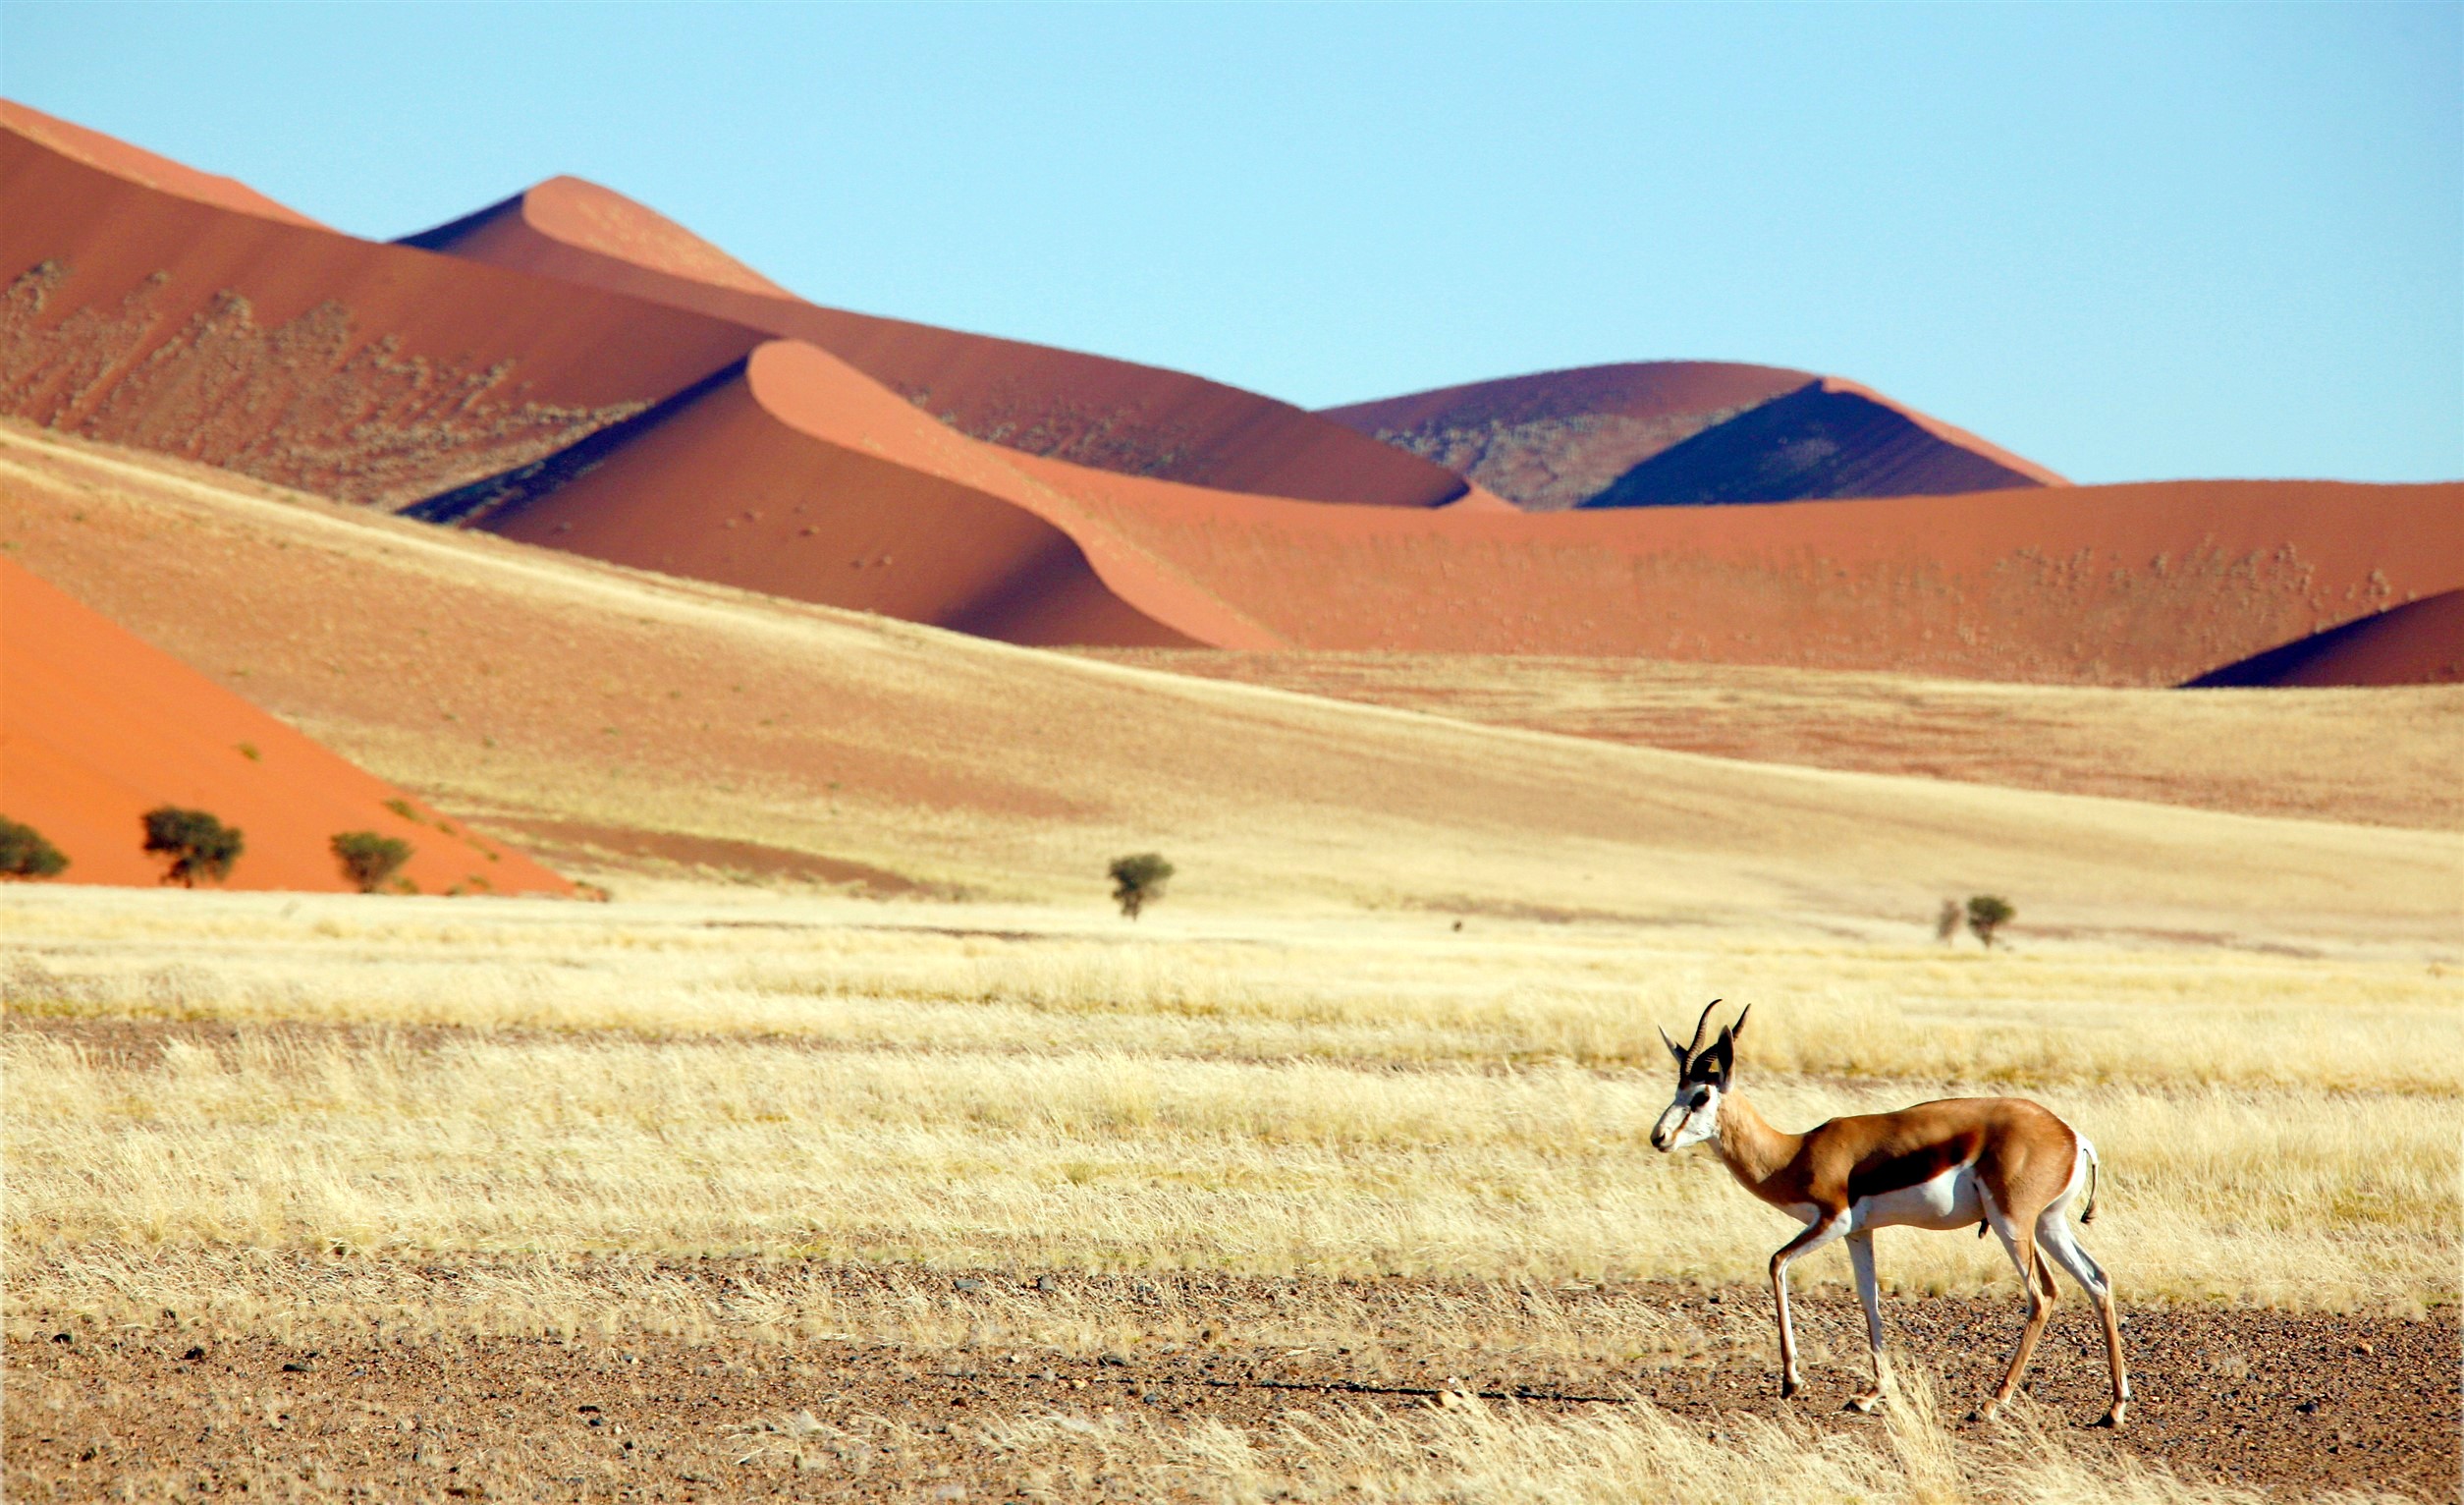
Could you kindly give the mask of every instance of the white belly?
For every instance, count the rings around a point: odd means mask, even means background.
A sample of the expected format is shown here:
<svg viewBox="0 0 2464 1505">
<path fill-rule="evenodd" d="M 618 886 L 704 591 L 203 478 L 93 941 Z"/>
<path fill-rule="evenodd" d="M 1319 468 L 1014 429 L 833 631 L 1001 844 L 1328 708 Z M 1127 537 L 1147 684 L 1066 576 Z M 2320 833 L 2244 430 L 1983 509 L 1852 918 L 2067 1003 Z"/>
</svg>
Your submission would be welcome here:
<svg viewBox="0 0 2464 1505">
<path fill-rule="evenodd" d="M 1849 1208 L 1850 1233 L 1889 1226 L 1906 1226 L 1942 1231 L 1976 1226 L 1984 1212 L 1979 1181 L 1972 1166 L 1960 1164 L 1927 1181 L 1910 1187 L 1858 1199 Z"/>
</svg>

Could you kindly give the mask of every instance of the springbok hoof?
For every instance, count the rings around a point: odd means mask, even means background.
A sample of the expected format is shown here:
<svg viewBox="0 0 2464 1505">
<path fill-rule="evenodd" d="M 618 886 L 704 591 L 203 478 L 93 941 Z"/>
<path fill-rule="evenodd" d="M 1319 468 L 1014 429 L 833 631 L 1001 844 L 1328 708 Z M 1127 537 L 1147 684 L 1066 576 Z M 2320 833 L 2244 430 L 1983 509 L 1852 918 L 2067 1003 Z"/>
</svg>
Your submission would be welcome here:
<svg viewBox="0 0 2464 1505">
<path fill-rule="evenodd" d="M 1885 1397 L 1879 1392 L 1854 1396 L 1846 1402 L 1842 1409 L 1865 1415 L 1874 1415 L 1881 1407 Z"/>
<path fill-rule="evenodd" d="M 1988 1401 L 1970 1413 L 1967 1419 L 1968 1422 L 1980 1424 L 1992 1422 L 1996 1418 L 1999 1409 L 1999 1403 L 1996 1401 Z"/>
<path fill-rule="evenodd" d="M 2104 1417 L 2095 1423 L 2095 1426 L 2121 1429 L 2126 1423 L 2127 1402 L 2116 1402 Z"/>
<path fill-rule="evenodd" d="M 1793 1399 L 1800 1392 L 1803 1387 L 1795 1378 L 1783 1377 L 1780 1393 L 1780 1397 L 1783 1401 Z"/>
</svg>

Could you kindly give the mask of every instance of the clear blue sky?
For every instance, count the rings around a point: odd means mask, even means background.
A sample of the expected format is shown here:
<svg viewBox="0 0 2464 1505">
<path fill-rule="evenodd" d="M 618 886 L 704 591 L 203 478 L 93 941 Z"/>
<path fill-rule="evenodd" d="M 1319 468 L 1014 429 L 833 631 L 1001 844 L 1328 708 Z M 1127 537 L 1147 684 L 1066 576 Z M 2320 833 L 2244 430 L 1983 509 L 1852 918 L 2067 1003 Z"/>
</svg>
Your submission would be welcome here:
<svg viewBox="0 0 2464 1505">
<path fill-rule="evenodd" d="M 1856 377 L 2086 481 L 2191 475 L 2464 476 L 2464 8 L 2455 4 L 1136 8 L 505 5 L 53 5 L 9 0 L 0 11 L 0 88 L 17 99 L 251 185 L 328 223 L 374 238 L 416 230 L 564 171 L 644 199 L 815 301 L 1172 364 L 1315 406 L 1535 369 L 1635 359 L 1721 358 L 1796 365 Z"/>
</svg>

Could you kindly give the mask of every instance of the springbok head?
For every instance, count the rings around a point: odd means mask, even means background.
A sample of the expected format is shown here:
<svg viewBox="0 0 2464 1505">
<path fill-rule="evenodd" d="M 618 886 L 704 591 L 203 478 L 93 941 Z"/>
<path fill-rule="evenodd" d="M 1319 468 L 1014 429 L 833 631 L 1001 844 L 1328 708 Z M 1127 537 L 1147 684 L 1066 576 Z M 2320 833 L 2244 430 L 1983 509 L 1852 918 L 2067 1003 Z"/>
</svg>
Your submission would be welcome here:
<svg viewBox="0 0 2464 1505">
<path fill-rule="evenodd" d="M 1732 1025 L 1723 1029 L 1711 1046 L 1703 1045 L 1711 1014 L 1721 1000 L 1716 999 L 1704 1009 L 1690 1044 L 1680 1047 L 1661 1029 L 1661 1037 L 1677 1064 L 1677 1083 L 1672 1100 L 1657 1121 L 1651 1137 L 1654 1146 L 1664 1152 L 1701 1143 L 1716 1136 L 1720 1099 L 1727 1087 L 1733 1068 L 1735 1041 L 1750 1012 L 1750 1004 Z"/>
</svg>

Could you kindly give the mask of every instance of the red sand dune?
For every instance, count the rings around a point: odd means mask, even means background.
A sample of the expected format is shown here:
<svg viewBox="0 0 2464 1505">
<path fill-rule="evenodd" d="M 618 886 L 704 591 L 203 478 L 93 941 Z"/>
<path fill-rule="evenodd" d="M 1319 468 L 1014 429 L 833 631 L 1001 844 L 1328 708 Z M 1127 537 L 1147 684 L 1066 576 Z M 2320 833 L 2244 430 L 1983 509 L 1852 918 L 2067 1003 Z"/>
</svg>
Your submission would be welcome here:
<svg viewBox="0 0 2464 1505">
<path fill-rule="evenodd" d="M 401 872 L 423 892 L 572 893 L 572 884 L 523 856 L 453 823 L 82 605 L 13 562 L 0 558 L 0 813 L 36 828 L 71 860 L 61 881 L 146 886 L 162 880 L 162 863 L 142 852 L 141 812 L 164 804 L 207 810 L 242 831 L 246 845 L 225 886 L 234 888 L 352 891 L 327 844 L 335 833 L 363 830 L 405 839 L 415 851 Z"/>
<path fill-rule="evenodd" d="M 1597 494 L 1633 467 L 1670 446 L 1815 379 L 1808 372 L 1734 362 L 1660 362 L 1600 365 L 1473 383 L 1323 410 L 1320 416 L 1447 467 L 1531 512 L 1572 508 Z"/>
<path fill-rule="evenodd" d="M 2065 483 L 2058 474 L 1852 382 L 1783 368 L 1724 362 L 1665 362 L 1586 367 L 1453 387 L 1327 410 L 1323 416 L 1451 468 L 1529 511 L 1559 511 L 1582 505 L 1636 505 L 1722 500 L 1773 501 L 1871 495 L 1932 494 Z"/>
<path fill-rule="evenodd" d="M 207 174 L 118 139 L 45 114 L 16 102 L 0 98 L 0 127 L 121 178 L 197 201 L 301 226 L 323 228 L 319 223 L 232 178 Z"/>
<path fill-rule="evenodd" d="M 2450 590 L 2298 640 L 2216 670 L 2189 682 L 2189 688 L 2259 687 L 2341 687 L 2464 684 L 2464 591 Z"/>
<path fill-rule="evenodd" d="M 175 454 L 346 499 L 394 506 L 553 452 L 741 357 L 760 337 L 751 331 L 683 310 L 347 236 L 143 185 L 109 151 L 67 152 L 13 113 L 0 118 L 0 412 L 100 439 Z"/>
<path fill-rule="evenodd" d="M 1278 641 L 1102 527 L 1063 491 L 1018 472 L 1023 456 L 956 433 L 823 350 L 784 340 L 758 348 L 740 372 L 677 408 L 567 483 L 473 520 L 506 535 L 618 562 L 1027 643 L 1276 646 Z"/>
<path fill-rule="evenodd" d="M 9 215 L 0 237 L 21 275 L 0 314 L 0 409 L 351 496 L 392 498 L 420 477 L 484 478 L 411 510 L 631 564 L 1026 642 L 1618 654 L 2107 684 L 2170 684 L 2409 599 L 2464 586 L 2463 487 L 2206 481 L 2083 488 L 1849 383 L 1755 366 L 1613 367 L 1396 400 L 1388 416 L 1702 418 L 1727 402 L 1759 404 L 1627 467 L 1624 475 L 1726 480 L 1797 443 L 1792 485 L 1847 491 L 2000 484 L 1990 492 L 1729 508 L 1639 507 L 1528 517 L 1439 469 L 1330 422 L 1192 377 L 813 307 L 627 199 L 566 179 L 422 239 L 523 272 L 242 215 L 136 186 L 11 132 L 0 132 L 0 190 L 42 212 Z M 945 376 L 975 399 L 1115 403 L 1095 426 L 969 437 L 932 395 Z M 1185 417 L 1205 443 L 1152 450 Z M 1216 474 L 1214 487 L 1135 471 Z"/>
<path fill-rule="evenodd" d="M 2264 647 L 2419 594 L 2464 585 L 2464 545 L 2444 524 L 2464 501 L 2464 486 L 2383 486 L 2306 482 L 2187 482 L 1714 509 L 1630 509 L 1556 515 L 1331 507 L 1217 491 L 1010 452 L 952 432 L 811 346 L 778 341 L 756 352 L 742 375 L 658 421 L 564 485 L 500 511 L 484 525 L 513 535 L 621 562 L 1035 643 L 1409 649 L 1613 654 L 2110 684 L 2172 684 Z"/>
<path fill-rule="evenodd" d="M 1649 458 L 1581 505 L 1590 508 L 1780 502 L 1805 499 L 1954 494 L 2062 484 L 2060 476 L 1865 388 L 1834 378 L 1823 378 L 1711 428 Z"/>
<path fill-rule="evenodd" d="M 1214 595 L 1287 642 L 1306 647 L 1636 655 L 1666 659 L 1882 670 L 2052 683 L 2163 686 L 2404 599 L 2464 586 L 2464 482 L 2410 486 L 2261 481 L 2163 482 L 1756 507 L 1633 509 L 1538 517 L 1310 508 L 1078 472 L 1029 458 L 1020 467 L 1064 486 L 1110 530 L 1205 584 Z"/>
<path fill-rule="evenodd" d="M 407 239 L 407 244 L 690 308 L 823 348 L 963 433 L 1016 450 L 1099 468 L 1237 491 L 1317 501 L 1420 508 L 1439 506 L 1465 495 L 1462 477 L 1289 405 L 1188 374 L 1110 359 L 815 306 L 793 297 L 673 222 L 606 189 L 575 178 L 556 178 L 478 213 Z"/>
</svg>

